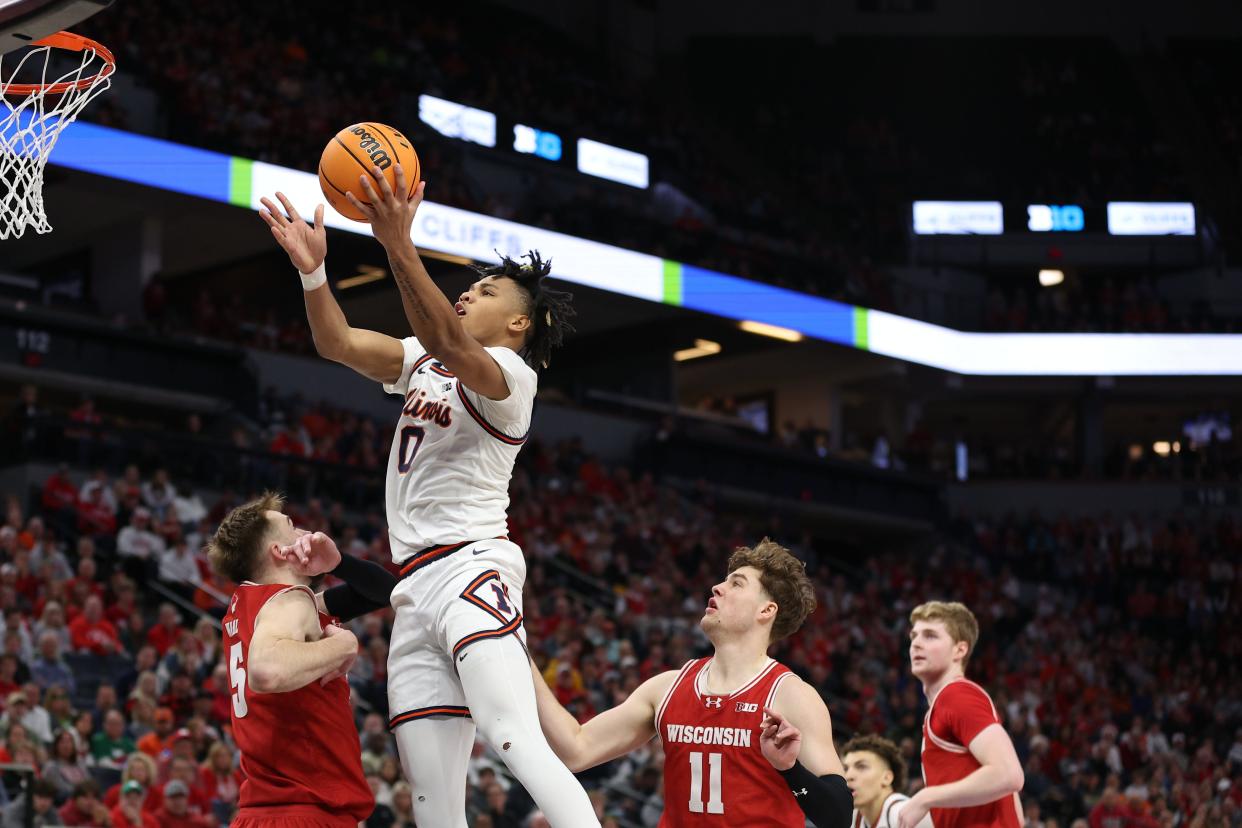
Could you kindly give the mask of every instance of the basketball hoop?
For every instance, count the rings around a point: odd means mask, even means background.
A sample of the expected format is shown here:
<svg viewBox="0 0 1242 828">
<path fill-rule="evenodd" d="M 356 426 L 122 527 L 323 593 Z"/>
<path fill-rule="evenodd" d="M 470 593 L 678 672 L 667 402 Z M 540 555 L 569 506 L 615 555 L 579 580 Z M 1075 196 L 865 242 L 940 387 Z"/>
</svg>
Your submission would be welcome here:
<svg viewBox="0 0 1242 828">
<path fill-rule="evenodd" d="M 75 120 L 87 103 L 110 86 L 115 60 L 111 52 L 96 41 L 63 30 L 31 43 L 31 49 L 10 63 L 14 68 L 7 70 L 0 55 L 0 156 L 0 240 L 22 236 L 28 226 L 41 235 L 50 232 L 43 201 L 43 174 L 49 156 L 62 130 Z M 57 77 L 49 71 L 54 49 L 80 54 L 77 67 Z M 17 83 L 23 72 L 40 80 L 32 83 Z"/>
</svg>

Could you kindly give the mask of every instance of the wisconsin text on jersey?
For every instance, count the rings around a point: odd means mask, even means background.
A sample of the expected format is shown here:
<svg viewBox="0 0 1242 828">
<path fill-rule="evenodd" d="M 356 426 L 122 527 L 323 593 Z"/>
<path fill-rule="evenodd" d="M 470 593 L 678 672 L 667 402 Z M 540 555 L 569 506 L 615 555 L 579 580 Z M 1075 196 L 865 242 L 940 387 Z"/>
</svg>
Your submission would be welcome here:
<svg viewBox="0 0 1242 828">
<path fill-rule="evenodd" d="M 666 728 L 667 734 L 666 741 L 672 743 L 715 745 L 750 747 L 752 734 L 751 729 L 713 726 L 695 726 L 668 724 Z"/>
</svg>

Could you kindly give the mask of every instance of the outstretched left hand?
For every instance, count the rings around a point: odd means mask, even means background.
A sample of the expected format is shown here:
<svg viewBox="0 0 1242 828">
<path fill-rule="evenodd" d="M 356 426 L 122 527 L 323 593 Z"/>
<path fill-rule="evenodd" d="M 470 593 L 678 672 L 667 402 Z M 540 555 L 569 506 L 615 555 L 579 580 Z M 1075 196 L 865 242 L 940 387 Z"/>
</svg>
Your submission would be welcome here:
<svg viewBox="0 0 1242 828">
<path fill-rule="evenodd" d="M 418 208 L 422 201 L 426 182 L 420 182 L 411 196 L 407 200 L 400 195 L 409 191 L 403 167 L 398 163 L 394 168 L 396 188 L 395 192 L 379 167 L 372 167 L 369 174 L 361 175 L 359 181 L 361 189 L 370 203 L 364 203 L 351 192 L 346 191 L 346 199 L 370 222 L 374 236 L 390 252 L 393 246 L 404 241 L 410 241 L 412 224 Z"/>
<path fill-rule="evenodd" d="M 770 708 L 764 708 L 764 716 L 760 725 L 760 740 L 762 753 L 777 771 L 789 770 L 797 761 L 801 745 L 801 733 L 794 725 Z"/>
</svg>

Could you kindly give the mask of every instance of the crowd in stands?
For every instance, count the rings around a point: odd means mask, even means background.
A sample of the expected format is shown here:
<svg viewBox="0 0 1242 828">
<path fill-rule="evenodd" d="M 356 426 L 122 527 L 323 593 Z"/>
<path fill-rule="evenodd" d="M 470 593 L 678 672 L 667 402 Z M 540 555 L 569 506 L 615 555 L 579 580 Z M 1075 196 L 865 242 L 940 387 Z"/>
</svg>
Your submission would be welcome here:
<svg viewBox="0 0 1242 828">
<path fill-rule="evenodd" d="M 894 308 L 891 286 L 877 265 L 902 261 L 912 198 L 1005 198 L 1093 203 L 1125 198 L 1187 198 L 1184 176 L 1115 46 L 1103 40 L 847 39 L 830 47 L 766 38 L 693 41 L 653 78 L 641 79 L 600 52 L 531 16 L 481 1 L 445 10 L 395 8 L 390 15 L 356 15 L 349 26 L 287 24 L 308 14 L 289 0 L 262 5 L 242 24 L 219 9 L 193 15 L 141 0 L 102 13 L 84 24 L 90 34 L 117 45 L 121 69 L 158 95 L 163 128 L 171 138 L 301 169 L 314 169 L 325 138 L 346 124 L 388 113 L 417 144 L 435 201 L 618 244 L 709 268 L 887 310 Z M 583 135 L 641 151 L 651 156 L 652 189 L 634 190 L 584 178 L 578 187 L 553 182 L 532 166 L 520 195 L 498 197 L 484 170 L 464 157 L 464 145 L 430 130 L 418 118 L 418 95 L 430 93 L 560 131 L 563 136 Z M 306 349 L 307 341 L 287 320 L 219 313 L 201 323 L 236 329 L 232 334 Z M 755 73 L 732 58 L 740 49 L 760 64 L 769 58 L 796 74 L 858 77 L 848 88 L 833 84 L 830 104 L 769 73 Z M 125 101 L 113 95 L 96 103 L 85 117 L 126 126 Z M 923 82 L 913 85 L 892 67 L 916 66 Z M 270 74 L 256 85 L 246 69 L 261 60 Z M 1115 314 L 1125 326 L 1132 322 L 1118 303 Z M 1050 325 L 1078 321 L 1053 314 Z M 978 107 L 988 106 L 990 118 L 979 120 Z"/>
<path fill-rule="evenodd" d="M 314 169 L 326 138 L 349 123 L 374 119 L 376 111 L 386 112 L 418 146 L 431 200 L 591 237 L 761 279 L 805 281 L 808 267 L 818 272 L 809 282 L 820 294 L 840 290 L 843 273 L 830 260 L 844 261 L 848 243 L 823 241 L 823 233 L 777 233 L 759 223 L 728 220 L 777 211 L 741 179 L 726 155 L 700 152 L 715 134 L 711 125 L 700 123 L 684 99 L 671 97 L 601 65 L 597 54 L 522 14 L 480 3 L 450 12 L 394 8 L 391 15 L 361 15 L 348 26 L 289 27 L 290 15 L 306 14 L 304 8 L 283 0 L 256 10 L 244 27 L 224 12 L 208 12 L 208 20 L 140 2 L 83 24 L 92 36 L 118 44 L 118 60 L 123 69 L 159 95 L 166 134 L 174 139 L 302 169 Z M 523 199 L 497 200 L 487 182 L 468 169 L 460 143 L 445 139 L 418 119 L 418 94 L 435 94 L 559 129 L 568 137 L 579 134 L 648 153 L 657 172 L 649 192 L 584 179 L 578 188 L 548 187 L 533 177 Z M 91 119 L 123 128 L 129 125 L 124 101 L 114 97 L 91 112 Z M 272 69 L 269 81 L 257 85 L 241 67 L 260 59 Z M 540 112 L 514 111 L 515 101 L 540 101 Z M 171 32 L 195 33 L 182 39 Z"/>
<path fill-rule="evenodd" d="M 975 608 L 984 631 L 969 672 L 993 693 L 1025 767 L 1027 828 L 1130 828 L 1228 828 L 1242 816 L 1242 699 L 1237 636 L 1242 528 L 1232 516 L 1184 515 L 1075 518 L 1028 515 L 956 521 L 916 548 L 852 550 L 768 520 L 724 513 L 706 487 L 682 494 L 637 468 L 606 466 L 573 442 L 525 447 L 512 483 L 511 534 L 530 560 L 524 611 L 534 657 L 561 701 L 582 719 L 615 704 L 643 680 L 705 651 L 695 625 L 730 550 L 769 534 L 789 545 L 813 574 L 820 606 L 802 630 L 773 652 L 819 689 L 831 707 L 837 738 L 873 731 L 895 739 L 918 779 L 917 735 L 925 702 L 905 663 L 906 612 L 930 596 L 959 598 Z M 65 825 L 225 825 L 238 796 L 237 752 L 229 734 L 229 685 L 214 621 L 232 587 L 208 571 L 200 550 L 213 525 L 245 495 L 133 465 L 109 469 L 62 468 L 41 481 L 36 492 L 7 491 L 0 530 L 0 760 L 33 765 L 38 781 L 26 791 L 11 773 L 0 788 L 6 826 L 20 818 L 27 795 L 42 814 L 55 809 Z M 380 802 L 370 826 L 411 825 L 409 797 L 386 725 L 386 637 L 392 614 L 383 611 L 354 622 L 363 652 L 352 675 L 366 773 Z M 653 826 L 660 811 L 660 752 L 654 744 L 584 776 L 606 826 Z M 469 805 L 471 826 L 539 826 L 531 801 L 489 749 L 479 746 L 471 763 Z M 328 501 L 293 501 L 289 508 L 299 527 L 332 533 L 344 552 L 387 563 L 389 551 L 381 517 Z"/>
<path fill-rule="evenodd" d="M 1198 300 L 1184 312 L 1178 313 L 1160 294 L 1152 279 L 1120 279 L 1104 278 L 1078 279 L 1049 289 L 1033 285 L 1016 286 L 1006 289 L 994 286 L 987 295 L 983 309 L 982 328 L 988 331 L 1011 332 L 1172 333 L 1235 333 L 1240 325 L 1237 318 L 1220 314 L 1205 300 Z"/>
<path fill-rule="evenodd" d="M 98 473 L 104 465 L 126 470 L 132 492 L 138 464 L 158 471 L 143 490 L 145 496 L 176 504 L 183 520 L 201 523 L 206 515 L 188 483 L 193 479 L 221 491 L 282 490 L 338 517 L 344 508 L 362 511 L 373 525 L 382 520 L 375 507 L 383 498 L 381 469 L 390 454 L 391 422 L 323 401 L 281 396 L 270 388 L 260 395 L 256 418 L 249 423 L 204 425 L 203 417 L 193 413 L 178 425 L 153 424 L 145 429 L 99 410 L 90 396 L 66 411 L 40 403 L 38 387 L 26 385 L 0 422 L 0 463 L 32 458 L 62 462 Z M 1098 470 L 1087 470 L 1071 445 L 1047 440 L 971 436 L 963 424 L 948 428 L 920 419 L 896 441 L 874 431 L 845 431 L 836 447 L 828 430 L 811 422 L 777 421 L 765 435 L 740 413 L 735 397 L 706 397 L 680 417 L 666 416 L 652 424 L 651 445 L 680 438 L 709 439 L 723 446 L 767 445 L 800 457 L 917 474 L 937 479 L 1024 479 L 1174 481 L 1202 484 L 1230 483 L 1242 476 L 1242 442 L 1233 436 L 1229 411 L 1214 415 L 1214 426 L 1195 428 L 1189 419 L 1182 433 L 1167 435 L 1164 447 L 1127 439 L 1109 446 Z M 76 510 L 61 526 L 116 532 L 115 510 L 125 499 L 121 491 L 90 483 L 78 497 L 66 490 L 64 506 Z M 171 549 L 182 539 L 175 521 L 165 520 L 163 507 L 152 512 L 149 529 Z"/>
<path fill-rule="evenodd" d="M 799 423 L 789 419 L 771 425 L 770 434 L 761 435 L 733 396 L 709 396 L 697 401 L 696 410 L 711 416 L 711 420 L 700 424 L 693 417 L 665 418 L 656 431 L 658 437 L 680 433 L 730 435 L 740 440 L 765 441 L 795 454 L 926 475 L 939 479 L 1090 479 L 1229 483 L 1242 477 L 1242 444 L 1233 438 L 1228 412 L 1217 415 L 1220 422 L 1214 427 L 1195 427 L 1192 420 L 1184 424 L 1182 433 L 1168 434 L 1161 449 L 1136 440 L 1116 440 L 1106 451 L 1099 469 L 1087 469 L 1071 443 L 1031 436 L 1024 439 L 1011 433 L 1001 436 L 972 434 L 964 421 L 930 424 L 926 418 L 918 418 L 906 432 L 892 439 L 882 432 L 846 429 L 835 447 L 829 430 L 809 420 Z"/>
<path fill-rule="evenodd" d="M 1203 118 L 1203 127 L 1214 144 L 1224 165 L 1225 186 L 1235 189 L 1242 185 L 1242 95 L 1235 84 L 1228 80 L 1242 70 L 1242 63 L 1235 47 L 1235 39 L 1175 39 L 1170 50 L 1195 104 Z"/>
</svg>

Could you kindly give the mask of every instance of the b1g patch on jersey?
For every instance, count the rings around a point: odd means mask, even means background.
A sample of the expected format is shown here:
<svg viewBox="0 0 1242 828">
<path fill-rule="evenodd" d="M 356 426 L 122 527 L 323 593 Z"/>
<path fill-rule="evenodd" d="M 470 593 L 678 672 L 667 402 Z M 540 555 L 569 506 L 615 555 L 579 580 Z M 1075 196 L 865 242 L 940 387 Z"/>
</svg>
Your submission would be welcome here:
<svg viewBox="0 0 1242 828">
<path fill-rule="evenodd" d="M 744 713 L 757 713 L 759 708 L 758 702 L 737 702 L 736 705 L 735 712 Z"/>
</svg>

